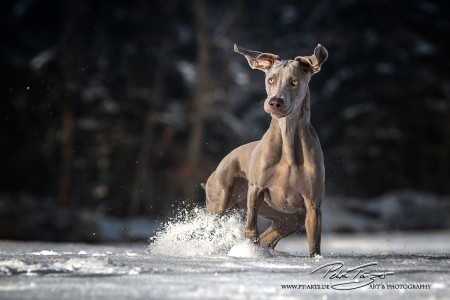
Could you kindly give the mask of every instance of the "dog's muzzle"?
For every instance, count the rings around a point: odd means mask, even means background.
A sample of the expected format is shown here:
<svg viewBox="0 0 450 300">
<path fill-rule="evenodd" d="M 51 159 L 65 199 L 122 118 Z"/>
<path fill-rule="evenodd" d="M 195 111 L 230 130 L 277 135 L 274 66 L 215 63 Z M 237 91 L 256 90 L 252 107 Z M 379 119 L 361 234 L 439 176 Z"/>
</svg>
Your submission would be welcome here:
<svg viewBox="0 0 450 300">
<path fill-rule="evenodd" d="M 285 100 L 284 102 L 283 98 L 277 97 L 273 97 L 269 99 L 267 108 L 267 112 L 271 114 L 273 116 L 277 118 L 285 117 L 288 114 L 286 105 L 285 104 Z"/>
</svg>

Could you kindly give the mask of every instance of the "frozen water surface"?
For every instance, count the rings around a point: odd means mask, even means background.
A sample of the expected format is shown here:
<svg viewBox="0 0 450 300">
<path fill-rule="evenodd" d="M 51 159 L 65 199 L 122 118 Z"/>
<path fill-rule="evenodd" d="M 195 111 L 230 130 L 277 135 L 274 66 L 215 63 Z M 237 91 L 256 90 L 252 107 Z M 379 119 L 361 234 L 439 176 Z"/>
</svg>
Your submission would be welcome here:
<svg viewBox="0 0 450 300">
<path fill-rule="evenodd" d="M 116 245 L 60 244 L 53 243 L 0 241 L 0 299 L 323 299 L 450 299 L 449 252 L 450 247 L 449 232 L 369 234 L 347 235 L 324 235 L 322 241 L 323 257 L 308 258 L 306 238 L 302 233 L 281 241 L 275 251 L 247 243 L 243 237 L 241 216 L 234 214 L 217 220 L 199 210 L 191 215 L 170 223 L 152 240 L 150 246 L 142 244 Z M 350 290 L 335 290 L 332 285 L 354 279 L 355 272 L 350 269 L 365 264 L 371 264 L 362 268 L 358 277 L 360 285 L 370 279 L 362 278 L 361 274 L 372 275 L 377 274 L 372 285 Z M 323 265 L 340 261 L 344 264 L 339 273 L 336 265 L 325 267 L 312 274 L 313 270 Z M 325 275 L 330 267 L 337 269 Z"/>
</svg>

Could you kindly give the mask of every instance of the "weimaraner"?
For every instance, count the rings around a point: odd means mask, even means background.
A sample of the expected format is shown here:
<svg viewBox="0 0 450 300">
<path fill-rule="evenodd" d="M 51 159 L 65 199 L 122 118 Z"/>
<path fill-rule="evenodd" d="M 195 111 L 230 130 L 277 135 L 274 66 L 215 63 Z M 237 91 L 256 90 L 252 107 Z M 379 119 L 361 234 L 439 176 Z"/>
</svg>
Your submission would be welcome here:
<svg viewBox="0 0 450 300">
<path fill-rule="evenodd" d="M 260 241 L 273 249 L 281 239 L 293 233 L 305 223 L 310 256 L 320 255 L 321 229 L 321 203 L 324 196 L 325 178 L 323 155 L 318 137 L 310 121 L 310 103 L 309 82 L 312 75 L 320 71 L 322 63 L 328 58 L 328 51 L 320 44 L 315 48 L 313 56 L 299 56 L 292 60 L 281 60 L 277 55 L 247 50 L 235 44 L 234 50 L 246 57 L 251 68 L 264 71 L 267 97 L 264 103 L 264 109 L 272 118 L 269 128 L 260 141 L 251 142 L 235 149 L 224 158 L 203 186 L 206 191 L 206 202 L 208 211 L 221 215 L 232 208 L 247 209 L 247 219 L 244 236 L 256 243 Z M 257 228 L 258 214 L 272 221 L 271 225 L 260 237 Z"/>
</svg>

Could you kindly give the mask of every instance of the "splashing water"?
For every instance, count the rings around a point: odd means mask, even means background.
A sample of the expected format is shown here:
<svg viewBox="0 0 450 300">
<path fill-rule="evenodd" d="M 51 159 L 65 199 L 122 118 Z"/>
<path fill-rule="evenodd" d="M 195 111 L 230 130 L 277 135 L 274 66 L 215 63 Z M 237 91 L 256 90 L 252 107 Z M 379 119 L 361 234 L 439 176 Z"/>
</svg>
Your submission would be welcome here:
<svg viewBox="0 0 450 300">
<path fill-rule="evenodd" d="M 245 229 L 244 223 L 244 219 L 240 212 L 230 212 L 225 215 L 220 217 L 210 213 L 204 208 L 194 208 L 191 212 L 181 211 L 173 220 L 166 223 L 163 229 L 150 239 L 150 244 L 148 249 L 151 254 L 182 257 L 191 256 L 200 256 L 227 255 L 239 257 L 270 257 L 270 251 L 264 246 L 257 246 L 245 239 L 244 233 Z"/>
</svg>

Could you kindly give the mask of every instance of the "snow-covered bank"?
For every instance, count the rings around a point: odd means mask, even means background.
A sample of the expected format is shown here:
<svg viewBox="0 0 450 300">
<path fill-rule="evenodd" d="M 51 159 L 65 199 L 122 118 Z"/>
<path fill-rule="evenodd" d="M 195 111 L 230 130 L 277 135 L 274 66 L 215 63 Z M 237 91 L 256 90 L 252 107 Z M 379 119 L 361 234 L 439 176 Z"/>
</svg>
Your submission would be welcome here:
<svg viewBox="0 0 450 300">
<path fill-rule="evenodd" d="M 100 213 L 74 209 L 60 206 L 50 199 L 35 198 L 25 194 L 12 201 L 7 201 L 8 197 L 0 195 L 0 213 L 3 217 L 3 225 L 0 229 L 0 239 L 57 241 L 62 242 L 78 242 L 111 243 L 139 241 L 145 241 L 156 233 L 168 221 L 164 218 L 158 219 L 147 217 L 136 217 L 125 219 L 114 217 Z M 347 233 L 387 231 L 402 231 L 411 230 L 416 231 L 427 230 L 450 229 L 450 198 L 446 196 L 440 196 L 412 190 L 401 190 L 399 191 L 390 191 L 383 195 L 368 199 L 351 198 L 343 196 L 331 196 L 326 198 L 322 204 L 323 220 L 323 232 L 330 233 Z M 258 225 L 269 226 L 261 220 Z"/>
<path fill-rule="evenodd" d="M 192 256 L 179 256 L 149 253 L 146 244 L 110 245 L 35 243 L 0 241 L 0 299 L 7 299 L 290 299 L 368 299 L 384 297 L 390 299 L 449 299 L 450 283 L 449 232 L 363 235 L 323 235 L 323 258 L 306 258 L 306 238 L 299 234 L 281 242 L 271 257 L 256 256 L 252 257 L 235 257 L 226 252 L 210 255 L 205 253 Z M 323 277 L 325 273 L 311 274 L 312 270 L 324 264 L 342 260 L 347 268 L 373 262 L 379 263 L 370 267 L 371 271 L 396 273 L 384 279 L 376 279 L 378 284 L 391 284 L 389 289 L 363 288 L 345 291 L 337 291 L 329 287 L 333 280 Z M 429 283 L 430 287 L 418 290 L 403 283 Z M 174 249 L 167 249 L 168 253 Z"/>
<path fill-rule="evenodd" d="M 322 238 L 322 249 L 324 253 L 331 254 L 361 254 L 370 255 L 379 254 L 383 255 L 402 254 L 442 254 L 449 255 L 450 251 L 450 231 L 430 231 L 428 232 L 387 232 L 347 234 L 325 234 Z M 296 255 L 305 255 L 308 248 L 305 235 L 298 234 L 286 238 L 280 241 L 276 249 Z"/>
<path fill-rule="evenodd" d="M 440 196 L 412 190 L 398 190 L 396 191 L 390 191 L 382 195 L 373 198 L 363 199 L 335 196 L 326 198 L 322 204 L 323 222 L 323 232 L 354 232 L 381 231 L 432 230 L 450 228 L 450 196 Z"/>
</svg>

